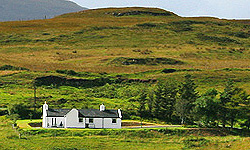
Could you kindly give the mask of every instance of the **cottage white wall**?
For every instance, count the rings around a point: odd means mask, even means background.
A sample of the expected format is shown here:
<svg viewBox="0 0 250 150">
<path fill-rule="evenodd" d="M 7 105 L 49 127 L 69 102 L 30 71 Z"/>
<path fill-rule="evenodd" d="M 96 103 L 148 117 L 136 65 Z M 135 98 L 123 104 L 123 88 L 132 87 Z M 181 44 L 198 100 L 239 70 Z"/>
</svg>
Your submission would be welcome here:
<svg viewBox="0 0 250 150">
<path fill-rule="evenodd" d="M 121 128 L 121 119 L 120 118 L 116 118 L 116 123 L 112 123 L 112 118 L 104 118 L 104 128 Z"/>
<path fill-rule="evenodd" d="M 47 127 L 47 115 L 48 105 L 46 103 L 45 101 L 45 103 L 42 108 L 43 108 L 43 117 L 42 115 L 43 120 L 42 127 L 45 128 Z"/>
<path fill-rule="evenodd" d="M 93 120 L 95 127 L 93 128 L 103 128 L 103 118 L 94 118 L 94 122 Z"/>
<path fill-rule="evenodd" d="M 50 125 L 48 117 L 43 115 L 43 119 L 42 126 L 43 128 L 47 128 L 50 127 L 51 123 Z M 49 125 L 48 126 L 48 124 L 49 124 Z"/>
<path fill-rule="evenodd" d="M 121 123 L 122 125 L 122 121 L 121 118 L 118 118 L 117 121 L 117 128 L 122 128 Z"/>
<path fill-rule="evenodd" d="M 43 119 L 42 123 L 42 127 L 45 128 L 49 127 L 47 126 L 48 122 L 47 119 L 48 121 L 46 114 L 45 116 L 43 112 L 42 121 Z"/>
<path fill-rule="evenodd" d="M 89 128 L 121 128 L 121 120 L 120 118 L 116 118 L 117 122 L 116 120 L 116 123 L 112 123 L 112 118 L 93 118 L 93 123 L 89 123 L 89 118 L 87 118 L 85 119 L 87 124 L 89 124 Z"/>
<path fill-rule="evenodd" d="M 57 127 L 64 127 L 65 123 L 65 121 L 64 117 L 57 117 L 56 119 L 56 123 Z M 60 126 L 61 124 L 62 122 L 62 126 Z"/>
<path fill-rule="evenodd" d="M 65 119 L 65 127 L 68 128 L 85 128 L 85 119 L 83 119 L 83 122 L 79 122 L 78 111 L 79 110 L 73 109 L 71 111 L 66 114 Z"/>
<path fill-rule="evenodd" d="M 48 124 L 44 124 L 45 128 L 56 127 L 61 127 L 61 128 L 65 126 L 65 118 L 63 117 L 46 117 L 45 121 L 46 120 L 45 122 Z M 53 125 L 52 123 L 52 119 L 53 119 L 55 123 Z M 62 126 L 60 126 L 60 125 L 62 121 Z"/>
</svg>

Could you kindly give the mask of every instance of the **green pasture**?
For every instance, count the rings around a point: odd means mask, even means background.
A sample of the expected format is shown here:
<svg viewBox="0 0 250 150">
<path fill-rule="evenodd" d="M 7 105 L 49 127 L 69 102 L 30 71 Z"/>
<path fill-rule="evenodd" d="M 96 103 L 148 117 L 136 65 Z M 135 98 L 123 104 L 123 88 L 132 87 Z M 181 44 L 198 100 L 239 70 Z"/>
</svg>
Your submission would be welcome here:
<svg viewBox="0 0 250 150">
<path fill-rule="evenodd" d="M 231 135 L 226 132 L 221 132 L 220 135 L 214 135 L 212 131 L 206 132 L 198 131 L 200 132 L 187 132 L 182 129 L 129 129 L 92 129 L 55 129 L 32 129 L 28 128 L 24 131 L 19 129 L 16 132 L 14 128 L 12 130 L 10 121 L 4 117 L 0 117 L 1 122 L 0 123 L 0 148 L 5 150 L 10 149 L 46 149 L 50 150 L 55 149 L 104 149 L 102 148 L 110 149 L 115 147 L 119 149 L 190 149 L 247 149 L 249 146 L 249 137 L 236 135 Z M 17 121 L 21 125 L 31 121 L 29 120 Z M 36 122 L 39 120 L 34 120 L 31 122 Z M 19 139 L 19 133 L 21 133 L 21 137 Z M 215 131 L 216 134 L 219 131 Z"/>
</svg>

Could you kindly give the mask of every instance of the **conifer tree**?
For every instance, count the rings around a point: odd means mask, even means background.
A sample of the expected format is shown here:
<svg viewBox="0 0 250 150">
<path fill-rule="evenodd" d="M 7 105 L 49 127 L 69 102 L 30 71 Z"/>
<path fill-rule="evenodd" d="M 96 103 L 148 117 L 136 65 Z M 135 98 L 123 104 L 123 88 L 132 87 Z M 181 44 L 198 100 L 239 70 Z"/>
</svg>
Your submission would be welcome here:
<svg viewBox="0 0 250 150">
<path fill-rule="evenodd" d="M 162 119 L 166 121 L 171 121 L 174 110 L 174 108 L 176 101 L 177 87 L 176 83 L 172 82 L 165 82 L 161 81 L 157 84 L 155 92 L 154 115 L 160 119 Z"/>
<path fill-rule="evenodd" d="M 242 104 L 246 103 L 248 96 L 244 90 L 240 88 L 234 86 L 232 80 L 229 80 L 226 85 L 224 90 L 220 95 L 220 107 L 219 111 L 220 117 L 224 128 L 226 126 L 227 122 L 230 122 L 231 128 L 233 128 L 233 126 L 237 118 L 240 117 L 243 110 L 243 108 Z"/>
<path fill-rule="evenodd" d="M 208 91 L 196 100 L 195 104 L 196 116 L 197 120 L 201 121 L 207 125 L 216 125 L 214 124 L 218 117 L 218 113 L 219 107 L 218 105 L 219 101 L 217 97 L 216 96 L 218 95 L 218 91 L 215 89 L 209 89 Z"/>
<path fill-rule="evenodd" d="M 194 103 L 199 96 L 198 97 L 198 93 L 196 90 L 197 87 L 193 80 L 191 74 L 190 76 L 189 74 L 185 76 L 185 80 L 180 86 L 178 92 L 179 95 L 175 105 L 176 113 L 180 118 L 181 120 L 181 124 L 187 123 L 187 121 L 192 121 L 194 116 L 193 117 L 193 112 L 195 104 Z"/>
</svg>

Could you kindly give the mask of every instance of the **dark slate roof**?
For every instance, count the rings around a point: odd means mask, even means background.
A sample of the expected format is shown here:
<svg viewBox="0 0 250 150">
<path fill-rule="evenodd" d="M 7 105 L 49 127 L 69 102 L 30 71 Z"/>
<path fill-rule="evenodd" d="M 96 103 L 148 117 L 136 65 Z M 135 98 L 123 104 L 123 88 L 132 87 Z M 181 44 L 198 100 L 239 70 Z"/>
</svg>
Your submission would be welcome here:
<svg viewBox="0 0 250 150">
<path fill-rule="evenodd" d="M 119 115 L 117 110 L 109 110 L 101 111 L 98 109 L 78 109 L 79 113 L 80 118 L 81 117 L 92 118 L 119 118 Z M 64 117 L 68 112 L 72 110 L 73 109 L 49 109 L 47 112 L 48 117 Z"/>
<path fill-rule="evenodd" d="M 119 118 L 119 115 L 117 110 L 109 110 L 101 111 L 98 109 L 80 109 L 78 110 L 80 114 L 84 117 L 91 118 Z"/>
<path fill-rule="evenodd" d="M 49 109 L 47 112 L 47 116 L 50 117 L 63 117 L 72 109 Z"/>
</svg>

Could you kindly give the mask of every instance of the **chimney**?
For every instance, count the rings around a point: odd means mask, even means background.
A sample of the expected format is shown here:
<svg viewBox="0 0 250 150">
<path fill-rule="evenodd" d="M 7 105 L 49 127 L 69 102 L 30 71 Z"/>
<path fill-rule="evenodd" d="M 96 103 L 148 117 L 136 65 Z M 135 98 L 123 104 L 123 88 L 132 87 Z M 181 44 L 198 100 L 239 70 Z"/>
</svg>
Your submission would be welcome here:
<svg viewBox="0 0 250 150">
<path fill-rule="evenodd" d="M 105 111 L 105 107 L 103 103 L 101 106 L 100 104 L 100 111 Z"/>
<path fill-rule="evenodd" d="M 42 126 L 43 128 L 47 128 L 48 126 L 47 118 L 45 117 L 47 117 L 47 113 L 48 109 L 49 109 L 47 103 L 46 105 L 46 100 L 45 103 L 43 106 L 43 114 L 42 118 L 43 118 Z"/>
<path fill-rule="evenodd" d="M 43 106 L 43 110 L 46 110 L 44 111 L 48 110 L 48 106 L 45 100 L 45 104 Z"/>
<path fill-rule="evenodd" d="M 122 117 L 121 109 L 118 109 L 118 114 L 119 118 L 123 118 Z"/>
</svg>

